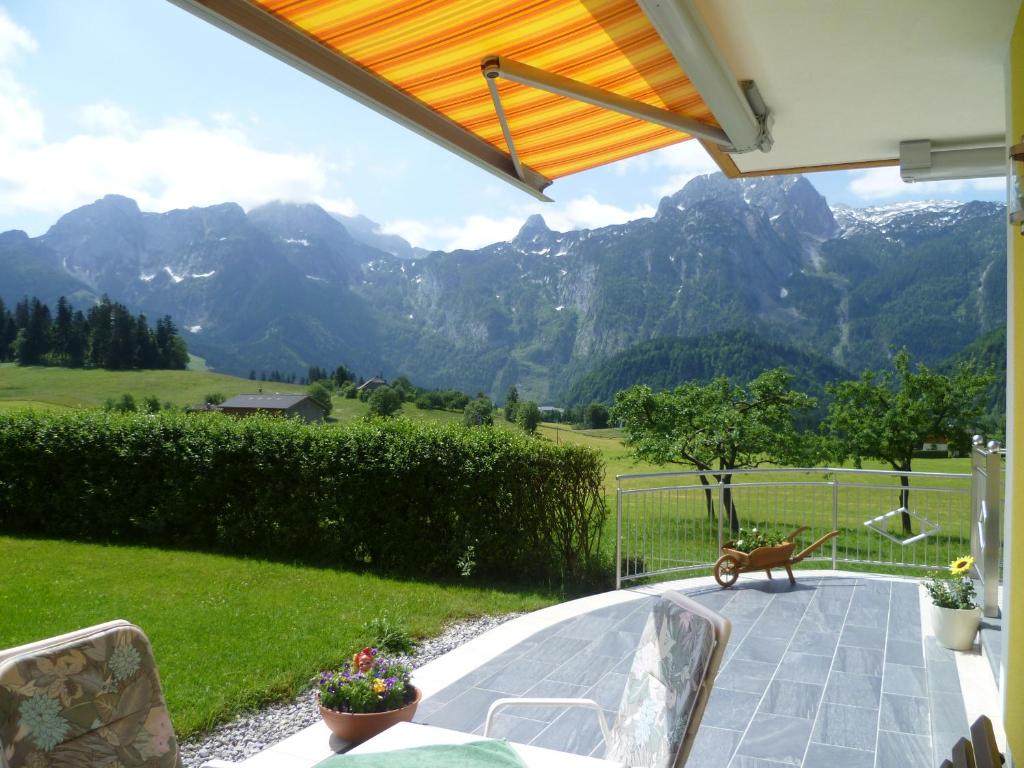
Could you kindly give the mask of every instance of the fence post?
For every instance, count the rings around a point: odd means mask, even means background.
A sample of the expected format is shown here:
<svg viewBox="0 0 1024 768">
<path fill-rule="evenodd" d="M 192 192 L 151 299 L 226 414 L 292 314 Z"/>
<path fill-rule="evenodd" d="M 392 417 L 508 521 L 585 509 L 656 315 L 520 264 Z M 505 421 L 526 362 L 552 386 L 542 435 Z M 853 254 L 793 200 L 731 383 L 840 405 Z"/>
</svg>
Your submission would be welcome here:
<svg viewBox="0 0 1024 768">
<path fill-rule="evenodd" d="M 617 509 L 616 516 L 616 552 L 615 556 L 616 562 L 615 590 L 621 589 L 622 567 L 622 492 L 621 485 L 617 485 L 616 494 L 616 505 Z"/>
<path fill-rule="evenodd" d="M 724 512 L 725 488 L 724 481 L 721 477 L 718 482 L 718 551 L 720 551 L 724 541 L 724 522 L 725 510 Z"/>
<path fill-rule="evenodd" d="M 839 481 L 837 476 L 833 476 L 832 485 L 832 530 L 839 530 L 838 525 L 838 503 Z M 837 537 L 833 537 L 831 542 L 832 556 L 832 569 L 836 571 L 837 565 Z"/>
<path fill-rule="evenodd" d="M 985 494 L 986 512 L 984 523 L 984 538 L 982 574 L 984 594 L 983 601 L 983 614 L 987 617 L 998 617 L 1000 613 L 998 602 L 1001 503 L 1002 495 L 1002 461 L 999 442 L 994 440 L 987 443 L 988 452 L 985 458 L 986 482 Z"/>
<path fill-rule="evenodd" d="M 970 544 L 971 554 L 979 564 L 978 568 L 980 572 L 983 555 L 981 544 L 981 533 L 979 523 L 982 510 L 982 503 L 985 498 L 986 486 L 983 479 L 985 473 L 984 454 L 984 436 L 975 434 L 972 439 L 971 456 L 971 498 L 970 521 Z"/>
</svg>

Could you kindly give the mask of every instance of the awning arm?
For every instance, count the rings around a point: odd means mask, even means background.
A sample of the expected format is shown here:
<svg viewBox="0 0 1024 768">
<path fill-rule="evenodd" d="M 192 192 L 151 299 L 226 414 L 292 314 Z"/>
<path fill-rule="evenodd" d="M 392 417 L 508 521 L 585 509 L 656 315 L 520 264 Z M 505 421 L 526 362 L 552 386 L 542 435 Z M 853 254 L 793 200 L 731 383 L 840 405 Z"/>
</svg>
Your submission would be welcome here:
<svg viewBox="0 0 1024 768">
<path fill-rule="evenodd" d="M 515 162 L 506 154 L 418 100 L 404 93 L 341 54 L 247 0 L 169 0 L 174 4 L 264 51 L 482 168 L 541 200 L 551 202 L 543 191 L 552 181 L 527 166 Z"/>
<path fill-rule="evenodd" d="M 728 137 L 728 143 L 733 145 L 729 152 L 770 151 L 773 141 L 771 134 L 772 118 L 753 81 L 737 82 L 716 45 L 700 14 L 694 6 L 694 0 L 637 0 L 639 5 Z"/>
<path fill-rule="evenodd" d="M 731 141 L 721 128 L 602 89 L 504 57 L 493 55 L 485 58 L 481 64 L 482 73 L 487 80 L 497 115 L 511 153 L 515 157 L 511 136 L 494 79 L 498 77 L 613 111 L 701 138 L 723 146 L 726 151 L 732 151 Z"/>
</svg>

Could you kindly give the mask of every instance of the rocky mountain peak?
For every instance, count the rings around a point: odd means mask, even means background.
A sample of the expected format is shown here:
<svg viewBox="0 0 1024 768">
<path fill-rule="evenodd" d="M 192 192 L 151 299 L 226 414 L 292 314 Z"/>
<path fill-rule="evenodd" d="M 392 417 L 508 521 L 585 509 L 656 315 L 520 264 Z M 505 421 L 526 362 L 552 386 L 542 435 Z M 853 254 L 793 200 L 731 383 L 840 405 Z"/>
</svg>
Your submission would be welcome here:
<svg viewBox="0 0 1024 768">
<path fill-rule="evenodd" d="M 512 242 L 516 246 L 521 248 L 539 244 L 547 240 L 554 233 L 547 225 L 542 215 L 538 214 L 534 214 L 528 217 Z"/>
</svg>

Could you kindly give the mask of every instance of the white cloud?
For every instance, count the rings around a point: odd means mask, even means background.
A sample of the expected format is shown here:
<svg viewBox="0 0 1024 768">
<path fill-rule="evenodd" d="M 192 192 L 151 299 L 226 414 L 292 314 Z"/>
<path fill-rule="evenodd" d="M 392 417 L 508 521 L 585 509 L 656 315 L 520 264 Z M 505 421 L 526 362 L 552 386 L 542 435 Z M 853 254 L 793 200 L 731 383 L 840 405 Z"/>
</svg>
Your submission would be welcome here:
<svg viewBox="0 0 1024 768">
<path fill-rule="evenodd" d="M 28 30 L 15 23 L 9 16 L 4 8 L 0 7 L 0 65 L 4 65 L 12 61 L 22 53 L 30 53 L 35 51 L 38 46 L 37 42 Z"/>
<path fill-rule="evenodd" d="M 88 131 L 101 134 L 128 135 L 135 131 L 130 113 L 121 106 L 108 102 L 85 105 L 79 112 L 79 123 Z"/>
<path fill-rule="evenodd" d="M 866 200 L 874 200 L 899 197 L 933 198 L 974 191 L 991 191 L 1005 188 L 1005 178 L 986 178 L 978 179 L 920 182 L 909 184 L 902 181 L 898 167 L 879 167 L 856 172 L 849 184 L 849 191 Z"/>
<path fill-rule="evenodd" d="M 86 104 L 77 111 L 81 132 L 53 141 L 46 137 L 43 117 L 19 83 L 11 68 L 20 54 L 33 52 L 37 46 L 30 33 L 16 25 L 0 8 L 0 205 L 5 210 L 58 215 L 112 192 L 135 198 L 144 210 L 161 210 L 234 201 L 247 208 L 275 199 L 302 201 L 316 200 L 331 210 L 351 215 L 357 212 L 353 200 L 335 193 L 336 165 L 316 154 L 268 151 L 256 146 L 240 122 L 221 112 L 206 122 L 190 119 L 169 120 L 157 125 L 135 126 L 131 114 L 117 103 Z"/>
<path fill-rule="evenodd" d="M 654 215 L 656 209 L 643 203 L 630 210 L 599 201 L 590 194 L 579 198 L 560 204 L 533 204 L 520 208 L 517 213 L 501 217 L 470 215 L 457 224 L 425 222 L 413 219 L 394 220 L 382 226 L 383 232 L 399 235 L 415 245 L 426 248 L 443 250 L 474 249 L 496 242 L 511 240 L 518 232 L 528 215 L 540 213 L 550 228 L 561 231 L 608 226 Z"/>
<path fill-rule="evenodd" d="M 661 183 L 654 187 L 654 192 L 659 196 L 671 194 L 679 190 L 689 181 L 699 175 L 716 172 L 720 169 L 697 140 L 688 140 L 661 149 L 621 161 L 614 166 L 617 174 L 621 176 L 626 176 L 632 173 L 649 173 L 653 171 L 668 171 L 669 175 Z"/>
</svg>

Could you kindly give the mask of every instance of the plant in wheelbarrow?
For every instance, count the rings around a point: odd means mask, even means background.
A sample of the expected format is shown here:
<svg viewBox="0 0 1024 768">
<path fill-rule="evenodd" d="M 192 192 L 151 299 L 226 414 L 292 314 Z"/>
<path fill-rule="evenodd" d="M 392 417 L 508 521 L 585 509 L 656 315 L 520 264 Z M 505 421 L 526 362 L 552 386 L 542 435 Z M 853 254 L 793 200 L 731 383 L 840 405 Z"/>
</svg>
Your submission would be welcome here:
<svg viewBox="0 0 1024 768">
<path fill-rule="evenodd" d="M 411 720 L 421 696 L 420 692 L 411 682 L 409 666 L 393 662 L 379 653 L 378 649 L 366 647 L 354 654 L 351 660 L 344 663 L 339 669 L 322 672 L 318 682 L 320 714 L 331 731 L 344 740 L 356 743 L 366 740 L 399 722 Z"/>
<path fill-rule="evenodd" d="M 732 586 L 737 580 L 740 574 L 762 570 L 771 578 L 772 568 L 781 567 L 786 570 L 791 585 L 795 585 L 795 577 L 792 571 L 792 566 L 802 561 L 826 542 L 839 534 L 835 529 L 822 536 L 794 557 L 795 539 L 808 528 L 804 526 L 785 534 L 773 529 L 755 526 L 750 528 L 740 528 L 735 539 L 724 543 L 721 548 L 722 553 L 714 567 L 714 576 L 719 585 L 725 588 Z"/>
</svg>

